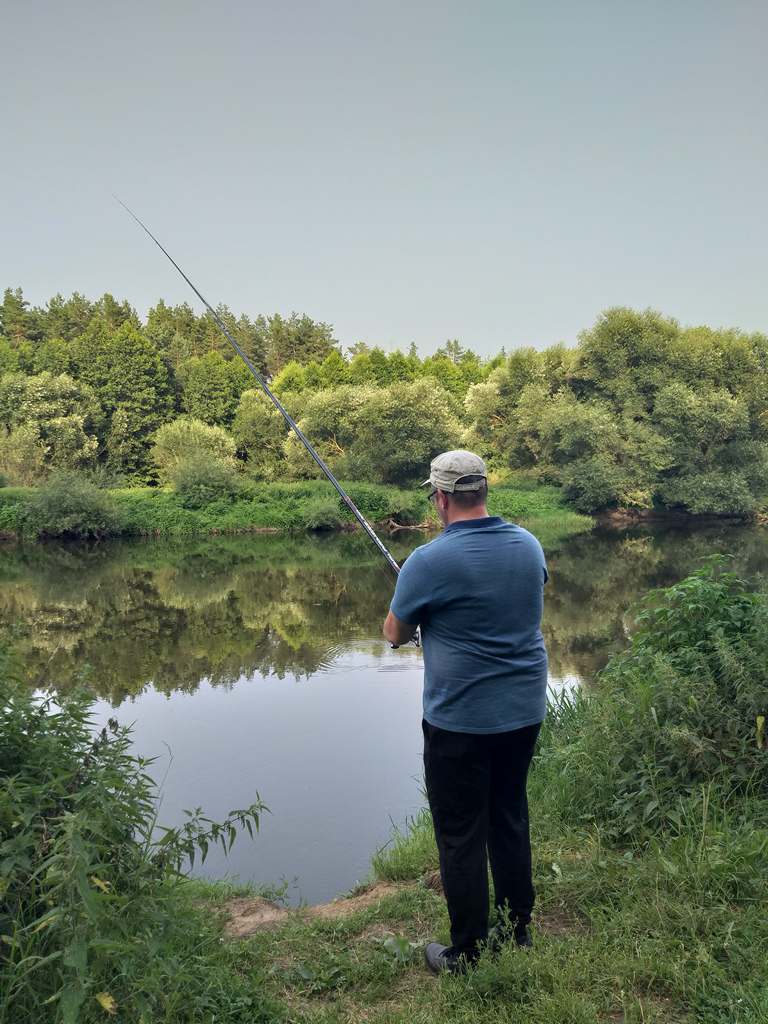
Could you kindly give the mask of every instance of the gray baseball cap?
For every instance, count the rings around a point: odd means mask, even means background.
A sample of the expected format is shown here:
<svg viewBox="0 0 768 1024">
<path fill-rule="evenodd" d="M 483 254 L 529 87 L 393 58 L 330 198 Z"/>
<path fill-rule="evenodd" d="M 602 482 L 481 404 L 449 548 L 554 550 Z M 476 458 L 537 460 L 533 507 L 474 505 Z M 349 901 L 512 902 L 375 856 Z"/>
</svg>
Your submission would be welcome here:
<svg viewBox="0 0 768 1024">
<path fill-rule="evenodd" d="M 472 491 L 480 489 L 484 481 L 478 480 L 464 483 L 460 482 L 466 476 L 480 476 L 487 479 L 487 470 L 484 462 L 478 455 L 466 450 L 454 450 L 440 454 L 432 460 L 430 467 L 430 477 L 419 486 L 430 486 L 445 492 L 452 493 L 456 491 Z"/>
</svg>

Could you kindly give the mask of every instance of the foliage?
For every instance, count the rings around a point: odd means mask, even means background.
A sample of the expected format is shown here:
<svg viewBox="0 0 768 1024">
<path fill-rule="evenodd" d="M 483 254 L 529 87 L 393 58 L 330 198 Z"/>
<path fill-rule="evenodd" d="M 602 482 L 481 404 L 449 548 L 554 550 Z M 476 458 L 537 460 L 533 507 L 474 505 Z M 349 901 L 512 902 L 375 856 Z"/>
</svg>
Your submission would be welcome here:
<svg viewBox="0 0 768 1024">
<path fill-rule="evenodd" d="M 314 321 L 306 315 L 300 315 L 294 312 L 286 318 L 277 313 L 268 318 L 265 329 L 265 342 L 267 370 L 271 374 L 277 373 L 289 362 L 299 359 L 304 363 L 312 360 L 323 361 L 333 350 L 337 344 L 333 336 L 333 329 L 331 325 Z"/>
<path fill-rule="evenodd" d="M 28 486 L 39 482 L 45 477 L 45 453 L 38 430 L 34 424 L 17 426 L 6 433 L 0 433 L 0 468 L 5 476 L 17 485 Z"/>
<path fill-rule="evenodd" d="M 650 593 L 641 607 L 628 649 L 614 658 L 601 675 L 598 694 L 580 692 L 554 710 L 554 743 L 547 755 L 546 770 L 575 823 L 596 822 L 607 836 L 635 840 L 679 826 L 688 801 L 699 799 L 703 787 L 712 786 L 721 794 L 752 792 L 764 799 L 768 796 L 768 751 L 762 725 L 768 710 L 768 596 L 752 592 L 735 573 L 725 571 L 724 559 L 717 555 L 689 577 L 663 591 Z"/>
<path fill-rule="evenodd" d="M 6 663 L 0 685 L 0 847 L 4 883 L 0 898 L 4 952 L 0 965 L 0 1021 L 17 1024 L 45 1020 L 63 1024 L 104 1020 L 107 1015 L 136 1020 L 266 1022 L 276 1019 L 261 992 L 260 975 L 239 981 L 231 977 L 216 927 L 191 903 L 180 877 L 183 866 L 215 842 L 229 850 L 240 827 L 258 828 L 261 803 L 233 812 L 221 824 L 206 819 L 198 808 L 181 828 L 156 830 L 157 789 L 149 774 L 152 763 L 130 753 L 130 731 L 113 720 L 97 733 L 90 698 L 77 696 L 40 699 L 10 679 Z"/>
<path fill-rule="evenodd" d="M 134 535 L 238 533 L 261 529 L 298 531 L 313 527 L 318 509 L 325 509 L 326 525 L 329 516 L 351 526 L 354 522 L 352 514 L 333 493 L 326 480 L 264 483 L 233 473 L 233 463 L 215 459 L 214 482 L 206 496 L 208 503 L 193 506 L 178 491 L 162 488 L 117 488 L 99 492 L 112 501 L 118 513 L 114 529 L 117 533 Z M 564 506 L 557 488 L 521 489 L 512 486 L 492 488 L 489 506 L 491 513 L 535 524 L 536 532 L 552 543 L 559 538 L 591 528 L 592 520 L 574 513 Z M 403 490 L 389 486 L 341 481 L 351 498 L 370 522 L 395 525 L 438 524 L 424 492 L 417 489 Z M 28 509 L 35 501 L 39 491 L 29 488 L 5 487 L 0 495 L 0 530 L 19 535 L 27 529 Z M 209 456 L 199 453 L 200 462 L 205 463 Z M 190 461 L 188 456 L 180 458 L 180 464 Z M 194 482 L 195 473 L 186 478 Z M 199 456 L 193 456 L 193 467 Z"/>
<path fill-rule="evenodd" d="M 456 445 L 460 436 L 460 426 L 453 414 L 447 395 L 425 379 L 410 383 L 396 383 L 386 387 L 348 386 L 318 392 L 310 397 L 304 406 L 299 425 L 335 473 L 378 483 L 408 484 L 417 480 L 435 455 Z M 314 466 L 297 440 L 289 436 L 285 446 L 288 469 L 293 475 L 316 476 L 321 472 Z"/>
<path fill-rule="evenodd" d="M 181 402 L 185 413 L 190 417 L 214 425 L 228 426 L 232 422 L 241 394 L 253 384 L 253 378 L 240 359 L 227 359 L 218 351 L 212 351 L 203 356 L 194 356 L 181 363 L 176 372 L 182 389 Z"/>
<path fill-rule="evenodd" d="M 249 472 L 253 475 L 266 480 L 275 479 L 285 468 L 284 444 L 287 436 L 288 428 L 282 416 L 261 390 L 249 389 L 241 395 L 232 426 L 232 433 L 238 452 L 246 461 Z"/>
<path fill-rule="evenodd" d="M 151 457 L 161 483 L 169 482 L 175 469 L 180 462 L 195 456 L 204 455 L 216 459 L 225 464 L 234 465 L 235 451 L 235 443 L 231 436 L 221 427 L 208 425 L 200 420 L 188 417 L 180 417 L 175 420 L 165 424 L 154 435 Z"/>
<path fill-rule="evenodd" d="M 98 447 L 97 432 L 102 420 L 100 408 L 91 389 L 66 374 L 55 375 L 46 371 L 36 375 L 8 374 L 0 377 L 0 464 L 13 482 L 21 484 L 34 483 L 52 469 L 69 469 L 82 468 L 95 464 Z"/>
<path fill-rule="evenodd" d="M 244 316 L 220 306 L 216 313 L 308 433 L 336 474 L 374 482 L 403 484 L 418 478 L 437 449 L 460 445 L 481 451 L 495 471 L 526 470 L 543 483 L 557 485 L 577 511 L 589 514 L 615 508 L 754 517 L 768 500 L 768 337 L 731 329 L 687 328 L 653 310 L 607 309 L 575 346 L 524 347 L 483 360 L 453 337 L 423 359 L 414 348 L 389 352 L 360 340 L 343 355 L 331 327 L 304 314 Z M 207 311 L 198 316 L 188 304 L 153 306 L 143 326 L 130 304 L 107 293 L 99 299 L 54 296 L 45 307 L 32 307 L 19 289 L 6 289 L 0 308 L 0 376 L 11 384 L 0 385 L 0 469 L 16 484 L 33 484 L 55 468 L 106 466 L 110 474 L 136 484 L 155 482 L 150 452 L 156 430 L 181 414 L 231 432 L 248 475 L 258 479 L 310 478 L 319 472 L 271 409 L 255 396 L 252 379 Z M 24 395 L 30 401 L 7 401 L 8 394 Z"/>
<path fill-rule="evenodd" d="M 466 394 L 465 407 L 470 423 L 465 443 L 477 445 L 498 467 L 535 468 L 541 479 L 560 485 L 579 511 L 591 512 L 618 506 L 645 509 L 668 507 L 695 513 L 752 515 L 768 490 L 768 338 L 703 328 L 682 330 L 677 323 L 654 312 L 616 308 L 604 312 L 593 329 L 582 333 L 578 349 L 518 350 Z"/>
<path fill-rule="evenodd" d="M 349 458 L 350 475 L 383 483 L 412 483 L 423 478 L 425 469 L 436 454 L 458 446 L 461 428 L 444 393 L 425 379 L 410 383 L 399 383 L 374 391 L 362 404 L 354 423 L 354 439 L 350 447 Z"/>
<path fill-rule="evenodd" d="M 338 501 L 329 495 L 315 498 L 306 505 L 305 516 L 307 527 L 314 530 L 325 530 L 338 528 L 342 523 L 342 515 Z"/>
<path fill-rule="evenodd" d="M 140 482 L 147 478 L 147 458 L 150 438 L 161 424 L 169 418 L 172 410 L 171 384 L 168 369 L 157 350 L 129 318 L 113 330 L 97 318 L 72 344 L 74 365 L 79 379 L 90 385 L 110 420 L 105 441 L 108 466 Z"/>
<path fill-rule="evenodd" d="M 201 451 L 181 458 L 168 469 L 168 481 L 179 495 L 181 504 L 185 508 L 198 509 L 220 500 L 234 497 L 240 491 L 240 478 L 232 462 L 223 459 L 209 453 Z"/>
<path fill-rule="evenodd" d="M 21 527 L 23 534 L 43 539 L 56 537 L 85 539 L 92 538 L 97 539 L 123 532 L 124 525 L 113 497 L 79 474 L 68 472 L 58 472 L 36 490 L 24 510 Z"/>
</svg>

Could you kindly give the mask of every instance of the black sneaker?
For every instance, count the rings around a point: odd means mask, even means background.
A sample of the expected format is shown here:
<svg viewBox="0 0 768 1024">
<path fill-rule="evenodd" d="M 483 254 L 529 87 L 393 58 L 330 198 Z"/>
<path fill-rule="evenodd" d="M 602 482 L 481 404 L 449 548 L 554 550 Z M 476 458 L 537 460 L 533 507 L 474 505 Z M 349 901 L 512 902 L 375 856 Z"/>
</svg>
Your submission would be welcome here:
<svg viewBox="0 0 768 1024">
<path fill-rule="evenodd" d="M 432 942 L 425 947 L 425 960 L 428 967 L 434 974 L 440 974 L 446 972 L 456 974 L 465 973 L 470 965 L 465 956 L 457 956 L 453 953 L 453 949 L 436 942 Z"/>
<path fill-rule="evenodd" d="M 519 948 L 531 948 L 533 944 L 532 937 L 526 924 L 518 922 L 512 927 L 500 925 L 496 925 L 489 930 L 487 944 L 490 951 L 495 953 L 499 952 L 502 946 L 513 941 Z"/>
</svg>

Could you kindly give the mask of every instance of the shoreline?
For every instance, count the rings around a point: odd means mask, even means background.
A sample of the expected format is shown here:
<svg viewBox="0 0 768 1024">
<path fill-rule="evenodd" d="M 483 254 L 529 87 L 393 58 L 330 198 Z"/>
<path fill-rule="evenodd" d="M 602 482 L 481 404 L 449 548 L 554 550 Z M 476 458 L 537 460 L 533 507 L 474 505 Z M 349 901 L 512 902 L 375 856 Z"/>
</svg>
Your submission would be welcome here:
<svg viewBox="0 0 768 1024">
<path fill-rule="evenodd" d="M 322 480 L 283 483 L 248 483 L 234 498 L 224 498 L 193 508 L 176 492 L 163 488 L 136 487 L 97 492 L 98 498 L 111 509 L 109 525 L 85 507 L 68 508 L 47 498 L 44 488 L 0 488 L 0 538 L 7 540 L 41 542 L 51 539 L 106 539 L 114 537 L 147 537 L 334 532 L 349 532 L 360 529 L 349 510 Z M 423 492 L 386 485 L 346 482 L 345 488 L 365 519 L 378 530 L 392 533 L 415 530 L 431 531 L 440 529 Z M 502 485 L 491 490 L 489 512 L 515 522 L 534 522 L 550 526 L 565 534 L 592 529 L 596 521 L 565 506 L 557 488 L 544 486 L 529 488 Z"/>
</svg>

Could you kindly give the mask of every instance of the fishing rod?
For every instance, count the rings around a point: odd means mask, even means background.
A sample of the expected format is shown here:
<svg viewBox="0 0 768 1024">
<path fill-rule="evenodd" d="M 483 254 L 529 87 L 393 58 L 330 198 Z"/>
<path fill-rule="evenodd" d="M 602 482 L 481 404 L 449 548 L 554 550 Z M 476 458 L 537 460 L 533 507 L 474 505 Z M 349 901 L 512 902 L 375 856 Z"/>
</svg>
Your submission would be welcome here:
<svg viewBox="0 0 768 1024">
<path fill-rule="evenodd" d="M 163 253 L 202 302 L 212 316 L 217 326 L 239 356 L 261 388 L 306 449 L 315 462 L 336 490 L 345 504 L 382 555 L 396 576 L 400 570 L 399 565 L 354 503 L 344 490 L 328 466 L 271 389 L 267 382 L 230 332 L 219 313 L 215 310 L 159 241 L 139 218 L 118 196 L 114 195 L 115 199 L 144 231 Z"/>
</svg>

